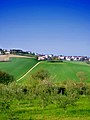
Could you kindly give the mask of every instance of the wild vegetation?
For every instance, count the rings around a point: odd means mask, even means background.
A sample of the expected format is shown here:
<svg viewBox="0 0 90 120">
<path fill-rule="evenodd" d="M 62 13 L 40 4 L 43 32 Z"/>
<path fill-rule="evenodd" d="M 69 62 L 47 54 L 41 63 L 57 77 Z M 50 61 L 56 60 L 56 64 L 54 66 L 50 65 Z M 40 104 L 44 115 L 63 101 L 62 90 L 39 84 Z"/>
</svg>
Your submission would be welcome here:
<svg viewBox="0 0 90 120">
<path fill-rule="evenodd" d="M 7 84 L 14 81 L 14 77 L 11 75 L 5 72 L 0 71 L 0 83 Z"/>
<path fill-rule="evenodd" d="M 56 119 L 60 119 L 65 120 L 63 119 L 67 118 L 67 120 L 74 118 L 79 120 L 80 117 L 82 120 L 86 119 L 86 120 L 90 119 L 90 114 L 89 116 L 90 108 L 90 86 L 82 81 L 78 82 L 79 83 L 72 81 L 62 82 L 58 85 L 52 82 L 50 75 L 45 69 L 38 71 L 31 76 L 27 84 L 19 84 L 15 82 L 8 84 L 9 85 L 0 84 L 0 111 L 1 109 L 0 116 L 1 120 L 5 119 L 7 120 L 11 119 L 10 120 L 16 119 L 21 120 L 27 119 L 28 120 L 38 119 L 38 120 L 42 119 L 43 120 L 50 119 L 54 120 Z"/>
<path fill-rule="evenodd" d="M 90 92 L 89 75 L 89 66 L 84 63 L 72 63 L 74 62 L 66 63 L 59 63 L 43 62 L 37 66 L 31 73 L 27 75 L 28 79 L 24 78 L 25 79 L 26 79 L 23 84 L 23 82 L 10 82 L 7 84 L 0 83 L 0 120 L 50 120 L 48 119 L 55 120 L 82 120 L 89 120 L 90 118 Z M 70 79 L 62 80 L 61 79 L 68 77 L 70 75 L 75 78 L 74 79 Z M 59 78 L 57 83 L 57 81 L 55 82 L 56 77 L 51 76 L 54 74 L 59 75 L 58 78 Z M 75 77 L 73 74 L 75 71 Z M 65 75 L 67 76 L 63 77 L 61 77 Z M 65 73 L 68 72 L 67 74 Z"/>
</svg>

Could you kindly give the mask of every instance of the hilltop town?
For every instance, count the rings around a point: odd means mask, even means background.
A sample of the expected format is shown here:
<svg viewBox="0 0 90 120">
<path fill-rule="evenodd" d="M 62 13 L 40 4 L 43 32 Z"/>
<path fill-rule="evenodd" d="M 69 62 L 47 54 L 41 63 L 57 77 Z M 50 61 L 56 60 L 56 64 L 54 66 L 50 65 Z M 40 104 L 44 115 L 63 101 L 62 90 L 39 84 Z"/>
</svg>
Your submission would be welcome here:
<svg viewBox="0 0 90 120">
<path fill-rule="evenodd" d="M 60 55 L 46 54 L 42 54 L 36 53 L 29 51 L 25 51 L 18 49 L 12 49 L 8 50 L 4 49 L 0 49 L 0 61 L 8 61 L 9 59 L 9 55 L 13 54 L 16 55 L 26 56 L 31 57 L 35 57 L 39 60 L 53 60 L 60 61 L 58 60 L 64 61 L 62 60 L 71 61 L 90 61 L 90 57 L 84 56 L 70 56 Z M 2 56 L 4 57 L 1 57 Z"/>
</svg>

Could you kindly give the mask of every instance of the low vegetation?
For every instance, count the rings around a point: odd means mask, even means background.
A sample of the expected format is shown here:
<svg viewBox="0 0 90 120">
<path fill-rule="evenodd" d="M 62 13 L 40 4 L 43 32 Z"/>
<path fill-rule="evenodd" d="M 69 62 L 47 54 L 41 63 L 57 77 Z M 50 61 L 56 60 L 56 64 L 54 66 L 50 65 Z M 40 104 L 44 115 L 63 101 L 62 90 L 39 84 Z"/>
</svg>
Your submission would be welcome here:
<svg viewBox="0 0 90 120">
<path fill-rule="evenodd" d="M 52 119 L 53 120 L 59 119 L 64 120 L 71 120 L 69 119 L 77 120 L 81 119 L 82 120 L 89 120 L 90 118 L 90 94 L 90 85 L 82 81 L 77 82 L 73 81 L 67 81 L 61 82 L 58 84 L 52 82 L 52 77 L 50 77 L 50 73 L 47 71 L 43 69 L 33 73 L 33 74 L 29 79 L 27 84 L 19 84 L 15 82 L 13 82 L 7 85 L 3 84 L 0 84 L 0 119 L 3 120 L 15 120 L 13 119 L 22 120 L 46 120 Z"/>
<path fill-rule="evenodd" d="M 15 80 L 13 76 L 5 72 L 0 71 L 0 83 L 7 84 L 14 81 Z"/>
</svg>

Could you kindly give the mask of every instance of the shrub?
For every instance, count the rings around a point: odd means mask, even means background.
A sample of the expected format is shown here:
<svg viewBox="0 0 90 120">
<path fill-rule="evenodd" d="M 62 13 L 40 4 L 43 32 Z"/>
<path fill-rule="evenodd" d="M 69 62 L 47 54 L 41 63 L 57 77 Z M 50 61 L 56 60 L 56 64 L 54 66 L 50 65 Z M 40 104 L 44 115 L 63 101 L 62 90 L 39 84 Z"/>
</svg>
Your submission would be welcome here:
<svg viewBox="0 0 90 120">
<path fill-rule="evenodd" d="M 14 77 L 11 75 L 5 72 L 0 71 L 0 83 L 7 84 L 10 82 L 14 81 Z"/>
<path fill-rule="evenodd" d="M 32 78 L 38 80 L 44 80 L 49 78 L 50 76 L 48 71 L 44 69 L 41 69 L 36 72 L 37 73 L 32 74 Z"/>
</svg>

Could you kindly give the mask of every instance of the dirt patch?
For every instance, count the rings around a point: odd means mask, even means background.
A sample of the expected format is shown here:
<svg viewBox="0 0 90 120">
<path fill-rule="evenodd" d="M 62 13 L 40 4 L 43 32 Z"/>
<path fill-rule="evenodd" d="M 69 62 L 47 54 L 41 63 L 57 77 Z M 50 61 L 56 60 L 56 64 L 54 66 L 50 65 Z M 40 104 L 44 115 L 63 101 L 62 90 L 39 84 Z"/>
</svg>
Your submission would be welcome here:
<svg viewBox="0 0 90 120">
<path fill-rule="evenodd" d="M 13 57 L 24 58 L 32 58 L 34 57 L 23 56 L 10 54 L 9 57 Z"/>
<path fill-rule="evenodd" d="M 7 55 L 0 55 L 0 61 L 9 61 L 9 56 Z"/>
<path fill-rule="evenodd" d="M 11 57 L 14 58 L 12 57 L 23 58 L 31 58 L 33 57 L 23 56 L 10 54 L 8 55 L 0 55 L 0 61 L 9 61 Z"/>
</svg>

